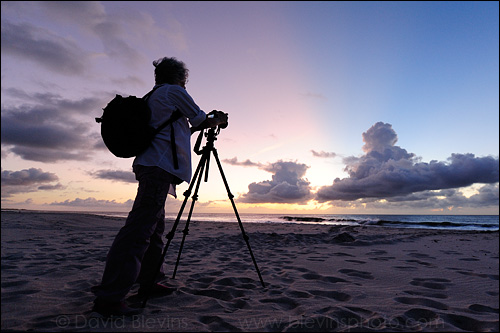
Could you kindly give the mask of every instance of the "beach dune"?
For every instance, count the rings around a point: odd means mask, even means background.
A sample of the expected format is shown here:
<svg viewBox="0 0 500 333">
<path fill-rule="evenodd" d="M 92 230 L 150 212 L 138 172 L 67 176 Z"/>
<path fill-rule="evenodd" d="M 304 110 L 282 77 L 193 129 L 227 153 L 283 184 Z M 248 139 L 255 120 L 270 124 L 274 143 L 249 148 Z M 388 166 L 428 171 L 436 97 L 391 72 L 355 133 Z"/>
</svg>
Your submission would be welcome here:
<svg viewBox="0 0 500 333">
<path fill-rule="evenodd" d="M 104 268 L 105 258 L 114 237 L 123 224 L 123 219 L 97 216 L 89 214 L 17 211 L 1 211 L 1 330 L 68 331 L 264 331 L 274 332 L 319 331 L 426 331 L 430 332 L 469 331 L 495 332 L 499 330 L 499 232 L 453 231 L 390 228 L 373 226 L 333 226 L 313 224 L 271 224 L 243 223 L 266 287 L 262 287 L 237 223 L 191 222 L 175 280 L 171 278 L 182 234 L 182 221 L 167 254 L 164 283 L 178 288 L 171 296 L 150 299 L 142 314 L 128 318 L 103 318 L 91 313 L 94 296 L 89 289 L 99 283 Z M 130 293 L 129 302 L 134 302 L 135 287 Z"/>
</svg>

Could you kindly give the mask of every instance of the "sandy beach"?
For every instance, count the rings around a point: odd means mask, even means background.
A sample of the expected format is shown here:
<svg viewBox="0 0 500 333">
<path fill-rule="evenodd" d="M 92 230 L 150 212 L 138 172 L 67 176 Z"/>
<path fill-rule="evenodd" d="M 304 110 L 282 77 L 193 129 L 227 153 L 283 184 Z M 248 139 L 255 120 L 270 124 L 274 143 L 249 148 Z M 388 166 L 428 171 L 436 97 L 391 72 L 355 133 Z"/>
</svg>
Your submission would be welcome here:
<svg viewBox="0 0 500 333">
<path fill-rule="evenodd" d="M 269 224 L 243 223 L 266 287 L 262 287 L 237 223 L 192 222 L 175 279 L 171 279 L 184 226 L 182 220 L 167 254 L 164 283 L 178 288 L 171 296 L 150 299 L 142 314 L 128 318 L 101 318 L 91 313 L 94 296 L 89 289 L 100 282 L 107 252 L 115 235 L 124 223 L 123 219 L 86 214 L 1 211 L 1 327 L 2 331 L 217 331 L 291 332 L 298 331 L 424 331 L 428 332 L 469 331 L 499 332 L 499 246 L 498 232 L 451 231 L 389 228 L 372 226 L 363 227 L 304 224 Z M 129 301 L 133 302 L 136 288 L 131 291 Z"/>
</svg>

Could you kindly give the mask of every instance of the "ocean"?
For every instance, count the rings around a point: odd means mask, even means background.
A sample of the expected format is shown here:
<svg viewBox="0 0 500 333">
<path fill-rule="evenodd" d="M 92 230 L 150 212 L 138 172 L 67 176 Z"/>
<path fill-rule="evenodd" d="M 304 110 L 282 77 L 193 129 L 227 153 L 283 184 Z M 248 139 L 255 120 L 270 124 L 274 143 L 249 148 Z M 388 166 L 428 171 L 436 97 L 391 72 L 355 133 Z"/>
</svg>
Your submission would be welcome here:
<svg viewBox="0 0 500 333">
<path fill-rule="evenodd" d="M 487 231 L 499 231 L 499 215 L 362 215 L 352 214 L 354 215 L 341 214 L 337 215 L 331 214 L 318 215 L 314 214 L 253 214 L 239 213 L 242 223 L 274 223 L 278 224 L 289 223 L 317 224 L 332 225 L 344 225 L 382 227 L 430 229 L 458 230 Z M 238 222 L 234 213 L 193 213 L 191 220 L 193 223 L 198 222 Z M 127 213 L 94 213 L 97 215 L 120 217 L 126 218 Z M 175 220 L 178 214 L 167 214 L 166 219 L 171 220 Z M 181 224 L 187 219 L 187 213 L 182 215 Z"/>
</svg>

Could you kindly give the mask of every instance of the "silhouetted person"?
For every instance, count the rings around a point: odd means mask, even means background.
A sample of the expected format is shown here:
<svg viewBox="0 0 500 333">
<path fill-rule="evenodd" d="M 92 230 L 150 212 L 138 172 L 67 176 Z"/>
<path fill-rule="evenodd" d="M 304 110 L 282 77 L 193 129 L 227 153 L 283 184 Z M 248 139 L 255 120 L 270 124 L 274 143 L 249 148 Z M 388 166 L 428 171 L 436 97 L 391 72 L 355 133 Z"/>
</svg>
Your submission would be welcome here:
<svg viewBox="0 0 500 333">
<path fill-rule="evenodd" d="M 154 62 L 155 87 L 159 86 L 147 100 L 152 113 L 150 125 L 155 128 L 171 117 L 172 113 L 177 109 L 182 113 L 181 117 L 173 123 L 175 138 L 175 152 L 172 151 L 170 126 L 165 127 L 154 139 L 148 148 L 134 159 L 133 168 L 136 178 L 139 182 L 137 194 L 132 209 L 129 213 L 124 226 L 119 231 L 109 251 L 101 284 L 92 289 L 96 297 L 93 310 L 105 316 L 114 315 L 133 315 L 139 313 L 139 310 L 128 307 L 124 300 L 126 296 L 135 283 L 139 283 L 139 296 L 144 296 L 155 278 L 164 243 L 163 242 L 165 204 L 168 193 L 175 196 L 175 187 L 184 181 L 190 182 L 192 174 L 190 135 L 194 131 L 227 123 L 227 115 L 219 111 L 215 118 L 209 118 L 196 104 L 185 88 L 188 76 L 188 70 L 184 63 L 174 58 L 165 57 Z M 150 297 L 172 294 L 173 289 L 156 282 L 151 290 Z M 178 161 L 178 166 L 174 164 L 174 152 Z M 189 126 L 188 121 L 193 127 Z"/>
</svg>

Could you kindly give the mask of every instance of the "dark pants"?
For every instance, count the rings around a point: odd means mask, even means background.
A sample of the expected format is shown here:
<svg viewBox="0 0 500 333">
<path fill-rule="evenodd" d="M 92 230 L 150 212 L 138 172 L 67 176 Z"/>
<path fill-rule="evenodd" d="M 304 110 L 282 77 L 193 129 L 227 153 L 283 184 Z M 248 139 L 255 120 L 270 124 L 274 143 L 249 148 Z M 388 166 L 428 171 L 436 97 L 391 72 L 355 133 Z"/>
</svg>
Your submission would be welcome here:
<svg viewBox="0 0 500 333">
<path fill-rule="evenodd" d="M 164 217 L 165 213 L 164 207 L 170 184 L 176 182 L 176 177 L 158 167 L 134 166 L 134 172 L 139 183 L 137 195 L 134 202 L 133 207 L 128 216 L 125 224 L 118 233 L 108 253 L 101 285 L 93 289 L 97 298 L 111 302 L 123 300 L 135 282 L 145 286 L 153 281 L 161 256 L 164 244 L 162 238 L 165 227 Z"/>
</svg>

